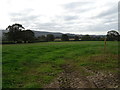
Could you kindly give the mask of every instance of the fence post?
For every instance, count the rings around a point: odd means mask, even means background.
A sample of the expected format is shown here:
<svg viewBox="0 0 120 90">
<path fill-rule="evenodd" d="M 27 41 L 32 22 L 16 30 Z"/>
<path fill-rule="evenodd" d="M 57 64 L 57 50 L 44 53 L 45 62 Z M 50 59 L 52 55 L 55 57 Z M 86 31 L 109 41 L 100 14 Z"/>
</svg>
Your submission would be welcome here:
<svg viewBox="0 0 120 90">
<path fill-rule="evenodd" d="M 104 43 L 104 51 L 106 54 L 106 38 L 105 36 Z"/>
</svg>

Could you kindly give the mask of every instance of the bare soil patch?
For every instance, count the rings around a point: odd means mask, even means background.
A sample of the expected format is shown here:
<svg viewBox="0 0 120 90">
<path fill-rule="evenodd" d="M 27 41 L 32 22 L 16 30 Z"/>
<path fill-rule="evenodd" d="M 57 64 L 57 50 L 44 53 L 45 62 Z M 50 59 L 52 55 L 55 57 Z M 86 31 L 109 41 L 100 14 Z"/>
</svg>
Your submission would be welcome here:
<svg viewBox="0 0 120 90">
<path fill-rule="evenodd" d="M 44 87 L 47 88 L 118 88 L 120 84 L 119 79 L 118 81 L 118 76 L 110 73 L 106 74 L 101 72 L 95 71 L 93 71 L 87 68 L 83 68 L 85 72 L 90 73 L 92 73 L 92 75 L 87 76 L 82 74 L 79 70 L 75 70 L 75 68 L 74 70 L 75 66 L 70 64 L 66 64 L 61 66 L 64 71 L 60 74 L 59 75 L 58 77 L 54 79 L 54 81 Z"/>
</svg>

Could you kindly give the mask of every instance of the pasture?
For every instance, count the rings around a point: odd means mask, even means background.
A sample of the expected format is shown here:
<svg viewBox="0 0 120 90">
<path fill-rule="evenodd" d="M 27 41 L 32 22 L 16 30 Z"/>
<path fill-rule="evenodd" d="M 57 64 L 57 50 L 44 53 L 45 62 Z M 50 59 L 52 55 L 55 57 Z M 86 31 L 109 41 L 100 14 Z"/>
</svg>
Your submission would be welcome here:
<svg viewBox="0 0 120 90">
<path fill-rule="evenodd" d="M 46 85 L 53 81 L 63 70 L 62 66 L 66 64 L 66 63 L 73 64 L 76 66 L 72 68 L 75 70 L 79 70 L 83 76 L 87 75 L 85 76 L 93 75 L 90 73 L 85 73 L 83 68 L 88 68 L 92 70 L 93 71 L 98 71 L 106 73 L 109 72 L 113 73 L 117 73 L 118 65 L 118 42 L 116 41 L 108 41 L 106 46 L 106 50 L 104 50 L 104 41 L 73 41 L 69 42 L 43 42 L 39 43 L 23 44 L 14 44 L 2 45 L 2 66 L 3 72 L 2 70 L 3 77 L 2 75 L 3 83 L 3 88 L 42 88 Z"/>
</svg>

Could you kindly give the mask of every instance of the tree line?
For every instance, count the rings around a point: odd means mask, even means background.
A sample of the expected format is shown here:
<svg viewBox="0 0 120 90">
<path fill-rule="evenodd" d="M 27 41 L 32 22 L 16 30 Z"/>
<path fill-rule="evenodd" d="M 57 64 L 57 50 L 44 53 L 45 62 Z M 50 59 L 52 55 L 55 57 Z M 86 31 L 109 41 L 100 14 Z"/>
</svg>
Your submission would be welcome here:
<svg viewBox="0 0 120 90">
<path fill-rule="evenodd" d="M 28 42 L 32 42 L 34 39 L 34 32 L 32 32 L 32 31 L 28 29 L 29 30 L 25 30 L 25 28 L 20 24 L 12 24 L 14 25 L 10 25 L 5 29 L 9 31 L 8 33 L 5 33 L 5 35 L 8 41 L 12 41 L 16 43 L 24 42 L 24 43 Z"/>
<path fill-rule="evenodd" d="M 10 25 L 5 29 L 9 31 L 8 33 L 5 33 L 5 39 L 6 37 L 5 41 L 11 41 L 15 43 L 29 43 L 33 42 L 48 41 L 55 41 L 55 39 L 58 39 L 62 41 L 70 41 L 70 37 L 66 34 L 61 34 L 63 35 L 59 38 L 56 38 L 54 35 L 50 34 L 44 36 L 44 35 L 37 37 L 36 38 L 33 31 L 29 29 L 25 30 L 25 28 L 20 24 L 14 23 L 16 24 Z M 75 35 L 73 38 L 72 36 L 72 40 L 77 41 L 102 41 L 106 38 L 107 41 L 118 41 L 120 40 L 120 36 L 118 32 L 114 30 L 110 30 L 112 31 L 108 31 L 106 37 L 94 36 L 89 35 L 85 35 L 79 36 L 81 35 Z"/>
</svg>

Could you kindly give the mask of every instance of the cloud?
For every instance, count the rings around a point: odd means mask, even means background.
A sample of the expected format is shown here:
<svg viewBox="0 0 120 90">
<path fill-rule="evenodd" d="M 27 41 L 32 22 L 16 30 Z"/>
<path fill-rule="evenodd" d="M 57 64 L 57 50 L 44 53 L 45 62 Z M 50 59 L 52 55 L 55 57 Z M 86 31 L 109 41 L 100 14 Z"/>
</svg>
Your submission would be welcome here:
<svg viewBox="0 0 120 90">
<path fill-rule="evenodd" d="M 117 0 L 94 0 L 95 1 L 91 0 L 58 0 L 60 1 L 53 0 L 47 1 L 49 0 L 22 0 L 18 1 L 14 0 L 4 0 L 4 11 L 1 15 L 3 16 L 0 16 L 1 20 L 5 22 L 0 23 L 3 28 L 5 28 L 10 24 L 18 23 L 22 24 L 25 28 L 37 30 L 42 31 L 40 30 L 49 31 L 56 31 L 66 33 L 64 32 L 70 33 L 89 34 L 106 34 L 107 31 L 111 29 L 117 29 L 118 23 L 117 24 L 118 18 L 117 11 L 118 6 L 117 5 Z M 3 6 L 1 7 L 0 8 L 1 11 L 3 7 Z"/>
<path fill-rule="evenodd" d="M 12 11 L 8 14 L 11 16 L 19 16 L 29 14 L 33 12 L 35 10 L 31 8 L 28 8 L 26 9 L 14 12 Z"/>
<path fill-rule="evenodd" d="M 92 3 L 93 2 L 87 2 L 83 1 L 85 2 L 72 2 L 64 5 L 65 9 L 75 9 L 81 6 L 85 6 Z"/>
<path fill-rule="evenodd" d="M 29 15 L 25 16 L 16 16 L 11 18 L 11 21 L 16 22 L 27 22 L 31 21 L 32 23 L 32 21 L 37 19 L 39 16 L 35 15 Z"/>
<path fill-rule="evenodd" d="M 9 14 L 11 21 L 16 22 L 22 21 L 21 22 L 33 20 L 39 17 L 38 15 L 30 14 L 35 10 L 31 9 L 27 9 L 17 12 L 12 12 Z"/>
<path fill-rule="evenodd" d="M 63 6 L 66 11 L 71 12 L 79 13 L 83 13 L 95 8 L 94 4 L 96 3 L 92 2 L 88 2 L 86 1 L 82 2 L 78 1 L 80 2 L 73 2 L 65 4 Z"/>
<path fill-rule="evenodd" d="M 75 20 L 79 18 L 78 16 L 64 16 L 64 20 L 67 21 Z"/>
<path fill-rule="evenodd" d="M 117 14 L 118 12 L 118 7 L 116 6 L 112 6 L 114 7 L 111 7 L 108 9 L 100 13 L 97 17 L 106 17 L 110 16 L 114 14 Z"/>
<path fill-rule="evenodd" d="M 10 21 L 14 23 L 18 23 L 22 24 L 27 27 L 30 27 L 30 25 L 33 26 L 34 24 L 33 20 L 34 21 L 37 21 L 40 16 L 41 15 L 37 15 L 33 13 L 35 11 L 32 9 L 24 9 L 26 10 L 22 10 L 18 12 L 13 12 L 9 13 Z"/>
</svg>

